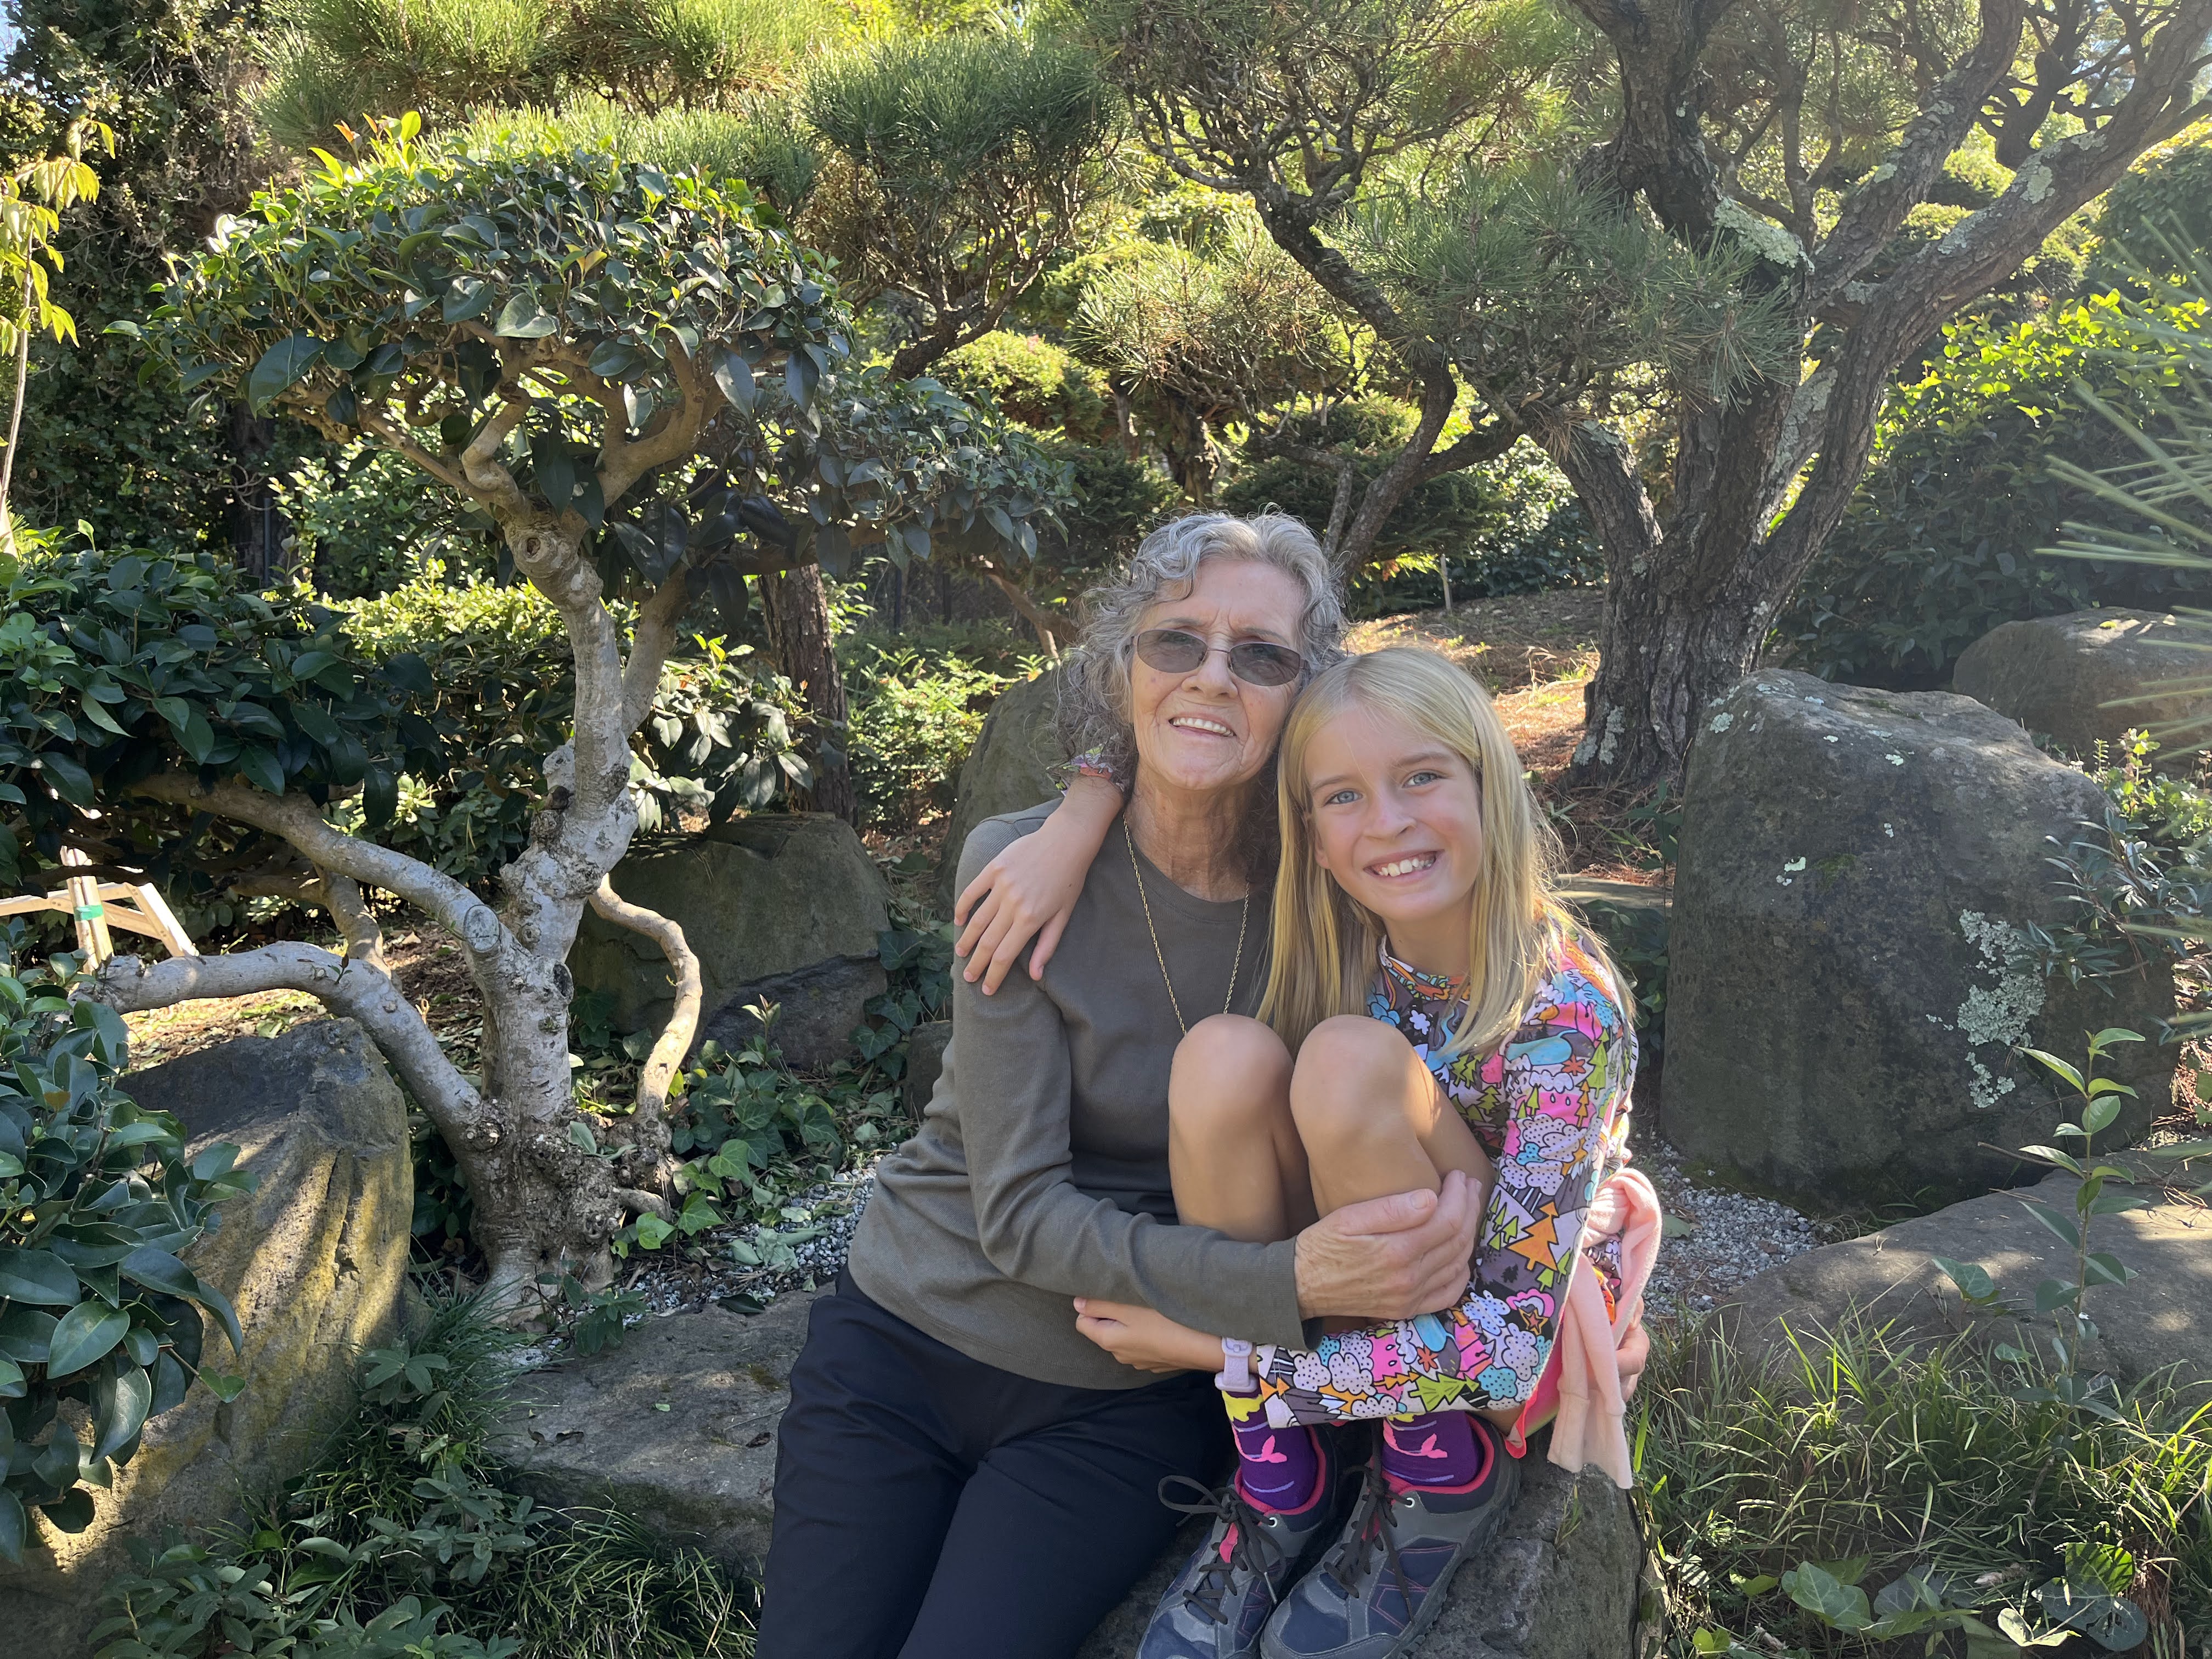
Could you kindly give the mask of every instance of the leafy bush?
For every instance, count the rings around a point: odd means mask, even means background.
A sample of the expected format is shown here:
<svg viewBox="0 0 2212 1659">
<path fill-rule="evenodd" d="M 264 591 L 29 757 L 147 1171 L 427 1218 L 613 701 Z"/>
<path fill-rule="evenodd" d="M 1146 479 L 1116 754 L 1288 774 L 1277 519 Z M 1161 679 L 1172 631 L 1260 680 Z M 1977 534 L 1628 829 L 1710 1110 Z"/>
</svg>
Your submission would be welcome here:
<svg viewBox="0 0 2212 1659">
<path fill-rule="evenodd" d="M 647 1212 L 615 1235 L 614 1254 L 659 1250 L 672 1238 L 686 1238 L 728 1223 L 775 1223 L 810 1188 L 835 1177 L 856 1155 L 880 1150 L 903 1133 L 903 1113 L 882 1068 L 838 1062 L 826 1077 L 803 1077 L 790 1071 L 772 1041 L 773 1012 L 769 1033 L 757 1033 L 733 1054 L 712 1039 L 702 1045 L 697 1065 L 683 1076 L 681 1104 L 675 1107 L 672 1150 L 684 1160 L 682 1206 L 672 1220 Z M 759 1266 L 758 1252 L 733 1241 L 731 1252 L 742 1266 Z"/>
<path fill-rule="evenodd" d="M 953 655 L 932 659 L 915 650 L 886 649 L 848 672 L 848 694 L 852 699 L 848 761 L 866 819 L 877 824 L 907 826 L 951 809 L 960 767 L 972 748 L 990 703 L 1012 680 Z"/>
<path fill-rule="evenodd" d="M 272 481 L 274 499 L 294 526 L 295 568 L 316 592 L 337 600 L 382 595 L 436 570 L 490 575 L 497 559 L 488 545 L 489 520 L 471 521 L 447 493 L 428 487 L 419 470 L 387 450 L 357 441 L 303 459 L 289 475 Z"/>
<path fill-rule="evenodd" d="M 2094 226 L 2100 244 L 2088 259 L 2085 280 L 2092 292 L 2130 286 L 2137 263 L 2159 274 L 2181 275 L 2166 246 L 2185 252 L 2212 247 L 2212 123 L 2200 122 L 2166 143 L 2147 151 L 2106 196 Z"/>
<path fill-rule="evenodd" d="M 273 792 L 294 787 L 329 804 L 340 827 L 376 829 L 389 843 L 464 881 L 482 882 L 526 844 L 544 755 L 566 739 L 574 683 L 558 615 L 534 588 L 476 581 L 451 588 L 430 574 L 378 599 L 327 607 L 303 592 L 250 593 L 232 568 L 206 555 L 175 560 L 80 549 L 27 558 L 8 587 L 9 611 L 0 640 L 0 883 L 21 880 L 27 843 L 33 868 L 54 865 L 64 835 L 97 859 L 145 870 L 185 905 L 204 905 L 229 877 L 267 857 L 252 833 L 128 797 L 128 788 L 179 746 L 200 766 L 234 769 Z M 780 800 L 805 769 L 792 750 L 796 696 L 777 678 L 757 674 L 752 653 L 711 643 L 665 665 L 635 768 L 647 828 L 689 806 L 717 817 Z M 98 799 L 106 816 L 94 823 L 74 813 Z"/>
<path fill-rule="evenodd" d="M 219 1528 L 204 1540 L 136 1548 L 139 1569 L 110 1583 L 102 1602 L 109 1616 L 94 1634 L 100 1659 L 201 1659 L 231 1652 L 301 1659 L 564 1659 L 586 1652 L 611 1659 L 734 1659 L 750 1651 L 751 1592 L 699 1552 L 659 1543 L 628 1516 L 597 1511 L 550 1512 L 515 1492 L 491 1450 L 504 1418 L 516 1339 L 495 1327 L 483 1306 L 465 1301 L 440 1305 L 416 1339 L 363 1357 L 361 1405 L 353 1421 L 285 1495 L 242 1528 Z"/>
<path fill-rule="evenodd" d="M 2087 405 L 2075 382 L 2136 420 L 2148 415 L 2150 394 L 2172 371 L 2165 343 L 2125 327 L 2118 297 L 2104 295 L 2016 325 L 1953 325 L 1938 368 L 1920 382 L 1893 392 L 1882 418 L 1875 455 L 1848 514 L 1808 572 L 1776 629 L 1800 664 L 1824 678 L 1905 690 L 1942 685 L 1963 648 L 2001 623 L 2103 605 L 2154 606 L 2204 602 L 2212 585 L 2202 574 L 2036 557 L 2067 520 L 2084 516 L 2091 495 L 2053 470 L 2054 459 L 2093 470 L 2136 457 L 2132 442 Z M 2204 311 L 2200 300 L 2161 307 L 2160 318 L 2175 329 L 2196 331 Z"/>
<path fill-rule="evenodd" d="M 219 1221 L 217 1205 L 253 1186 L 252 1177 L 233 1168 L 239 1148 L 220 1143 L 186 1160 L 183 1127 L 172 1115 L 139 1109 L 118 1085 L 128 1042 L 120 1017 L 100 1003 L 67 998 L 65 978 L 12 965 L 17 931 L 0 942 L 0 1557 L 20 1565 L 35 1508 L 59 1532 L 82 1532 L 95 1515 L 93 1492 L 137 1452 L 145 1423 L 182 1403 L 196 1378 L 228 1401 L 240 1383 L 204 1363 L 202 1310 L 216 1316 L 236 1352 L 241 1334 L 228 1301 L 179 1258 Z M 81 1406 L 89 1416 L 89 1445 L 57 1415 L 64 1401 Z"/>
<path fill-rule="evenodd" d="M 1055 433 L 1078 443 L 1102 443 L 1113 434 L 1113 412 L 1105 377 L 1060 347 L 1034 335 L 997 331 L 957 349 L 939 360 L 930 371 L 949 388 L 972 400 L 988 397 L 1001 412 L 1038 431 Z"/>
<path fill-rule="evenodd" d="M 1159 466 L 1130 459 L 1119 444 L 1086 445 L 1054 445 L 1052 451 L 1071 466 L 1073 505 L 1062 509 L 1060 530 L 1042 532 L 1026 580 L 1030 592 L 1048 600 L 1072 600 L 1130 554 L 1146 533 L 1173 515 L 1182 498 L 1174 483 Z"/>
<path fill-rule="evenodd" d="M 1437 477 L 1414 489 L 1391 514 L 1376 544 L 1382 562 L 1353 574 L 1350 594 L 1354 614 L 1373 616 L 1442 605 L 1444 592 L 1440 559 L 1449 559 L 1454 600 L 1589 584 L 1603 579 L 1602 556 L 1564 476 L 1534 447 L 1524 442 L 1494 462 Z M 1224 508 L 1246 514 L 1272 507 L 1298 517 L 1318 530 L 1329 521 L 1336 482 L 1333 473 L 1305 461 L 1274 456 L 1242 471 L 1221 492 Z M 1325 427 L 1306 438 L 1353 454 L 1357 489 L 1381 472 L 1413 426 L 1413 412 L 1394 400 L 1369 398 L 1334 407 Z"/>
</svg>

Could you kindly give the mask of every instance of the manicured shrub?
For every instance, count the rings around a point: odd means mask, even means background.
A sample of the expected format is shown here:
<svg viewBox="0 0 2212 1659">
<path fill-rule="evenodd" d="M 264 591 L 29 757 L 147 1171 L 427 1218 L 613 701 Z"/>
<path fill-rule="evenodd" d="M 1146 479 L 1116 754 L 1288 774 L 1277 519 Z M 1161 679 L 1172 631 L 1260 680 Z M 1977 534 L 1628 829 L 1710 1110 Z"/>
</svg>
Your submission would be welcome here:
<svg viewBox="0 0 2212 1659">
<path fill-rule="evenodd" d="M 1112 435 L 1113 415 L 1105 377 L 1060 348 L 1036 336 L 999 331 L 953 350 L 939 360 L 929 371 L 951 389 L 972 400 L 987 396 L 1002 413 L 1038 431 L 1057 434 L 1079 443 L 1099 443 Z"/>
<path fill-rule="evenodd" d="M 2067 520 L 2085 516 L 2092 497 L 2054 472 L 2054 459 L 2093 470 L 2134 459 L 2133 443 L 2082 400 L 2076 378 L 2122 412 L 2140 419 L 2149 410 L 2145 394 L 2171 372 L 2166 353 L 2151 337 L 2122 329 L 2118 301 L 2100 295 L 2019 325 L 1954 325 L 1936 371 L 1893 395 L 1879 433 L 1875 454 L 1850 512 L 1778 621 L 1778 633 L 1799 663 L 1827 678 L 1904 689 L 1941 686 L 1966 646 L 2002 622 L 2102 605 L 2166 606 L 2204 602 L 2212 587 L 2202 574 L 2038 556 Z M 2202 326 L 2201 301 L 2166 307 L 2164 315 L 2178 329 Z"/>
</svg>

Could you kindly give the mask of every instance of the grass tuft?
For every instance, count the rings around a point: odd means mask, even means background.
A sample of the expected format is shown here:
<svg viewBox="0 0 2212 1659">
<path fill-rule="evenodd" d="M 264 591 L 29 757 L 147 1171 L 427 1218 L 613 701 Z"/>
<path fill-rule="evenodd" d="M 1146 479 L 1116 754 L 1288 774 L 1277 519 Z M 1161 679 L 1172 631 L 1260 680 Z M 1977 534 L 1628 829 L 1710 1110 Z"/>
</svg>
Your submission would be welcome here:
<svg viewBox="0 0 2212 1659">
<path fill-rule="evenodd" d="M 2166 1378 L 2126 1394 L 2116 1421 L 2014 1395 L 2033 1382 L 2022 1363 L 1983 1356 L 1962 1342 L 1905 1348 L 1863 1320 L 1847 1322 L 1827 1340 L 1792 1335 L 1789 1350 L 1753 1353 L 1711 1319 L 1664 1334 L 1636 1400 L 1634 1425 L 1648 1536 L 1667 1600 L 1668 1652 L 1689 1659 L 1700 1629 L 1764 1632 L 1784 1645 L 1830 1654 L 1872 1652 L 1877 1644 L 1832 1628 L 1803 1613 L 1777 1580 L 1801 1563 L 1850 1564 L 1870 1589 L 1923 1566 L 1978 1588 L 1987 1620 L 2004 1606 L 2031 1613 L 2034 1590 L 2100 1547 L 2116 1546 L 2133 1565 L 2126 1592 L 2150 1615 L 2157 1651 L 2212 1659 L 2212 1407 L 2193 1409 Z"/>
</svg>

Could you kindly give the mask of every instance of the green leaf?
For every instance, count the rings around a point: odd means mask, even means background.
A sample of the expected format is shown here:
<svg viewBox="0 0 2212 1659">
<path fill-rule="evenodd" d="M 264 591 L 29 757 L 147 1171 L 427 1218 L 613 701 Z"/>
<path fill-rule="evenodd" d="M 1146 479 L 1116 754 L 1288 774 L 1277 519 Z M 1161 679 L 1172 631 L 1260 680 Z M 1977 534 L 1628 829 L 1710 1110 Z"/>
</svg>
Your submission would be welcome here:
<svg viewBox="0 0 2212 1659">
<path fill-rule="evenodd" d="M 2069 1063 L 2051 1054 L 2036 1048 L 2026 1048 L 2021 1051 L 2063 1079 L 2078 1091 L 2085 1087 L 2082 1074 Z"/>
<path fill-rule="evenodd" d="M 307 372 L 324 348 L 321 342 L 305 333 L 295 333 L 268 349 L 250 374 L 246 389 L 247 400 L 259 412 L 264 412 L 269 403 L 298 381 Z"/>
<path fill-rule="evenodd" d="M 2117 1118 L 2120 1109 L 2120 1100 L 2115 1096 L 2107 1092 L 2088 1101 L 2082 1115 L 2082 1127 L 2088 1134 L 2094 1134 L 2111 1126 Z"/>
<path fill-rule="evenodd" d="M 72 758 L 56 751 L 47 750 L 40 754 L 39 763 L 41 772 L 60 798 L 76 805 L 88 807 L 94 805 L 94 792 L 91 775 L 86 769 Z"/>
<path fill-rule="evenodd" d="M 1874 1621 L 1866 1593 L 1856 1586 L 1844 1584 L 1819 1565 L 1808 1562 L 1780 1576 L 1779 1584 L 1796 1603 L 1834 1628 L 1848 1632 L 1862 1631 Z"/>
<path fill-rule="evenodd" d="M 524 290 L 512 294 L 501 308 L 494 325 L 494 332 L 501 337 L 531 339 L 544 337 L 555 332 L 558 327 L 557 319 L 544 310 L 534 295 Z"/>
<path fill-rule="evenodd" d="M 234 1352 L 242 1352 L 242 1334 L 237 1316 L 228 1297 L 204 1279 L 195 1276 L 193 1297 L 216 1316 L 222 1327 Z"/>
<path fill-rule="evenodd" d="M 2092 1252 L 2084 1260 L 2084 1280 L 2088 1285 L 2120 1285 L 2137 1275 L 2117 1256 L 2106 1252 Z"/>
<path fill-rule="evenodd" d="M 273 751 L 259 744 L 242 744 L 237 764 L 239 771 L 247 781 L 270 793 L 282 795 L 284 792 L 285 779 L 282 766 Z"/>
<path fill-rule="evenodd" d="M 122 1275 L 140 1285 L 172 1296 L 189 1298 L 196 1293 L 196 1275 L 173 1253 L 150 1245 L 141 1245 L 131 1252 L 119 1264 Z"/>
<path fill-rule="evenodd" d="M 0 1296 L 16 1302 L 45 1306 L 73 1307 L 81 1296 L 74 1271 L 57 1256 L 46 1250 L 0 1247 Z"/>
<path fill-rule="evenodd" d="M 51 1376 L 62 1376 L 78 1371 L 99 1360 L 120 1342 L 131 1322 L 128 1314 L 95 1301 L 80 1304 L 63 1316 L 51 1341 L 48 1370 Z"/>
<path fill-rule="evenodd" d="M 2039 1314 L 2047 1314 L 2060 1307 L 2072 1305 L 2081 1295 L 2081 1286 L 2069 1285 L 2057 1279 L 2045 1279 L 2039 1284 L 2034 1299 L 2036 1311 Z"/>
<path fill-rule="evenodd" d="M 1930 1259 L 1954 1284 L 1966 1300 L 1975 1304 L 1994 1299 L 1997 1292 L 1996 1284 L 1988 1272 L 1980 1266 L 1936 1255 Z"/>
<path fill-rule="evenodd" d="M 732 406 L 741 413 L 750 413 L 757 401 L 757 387 L 750 366 L 738 353 L 725 351 L 720 356 L 713 373 L 716 384 Z"/>
<path fill-rule="evenodd" d="M 25 1398 L 27 1387 L 22 1370 L 12 1360 L 0 1358 L 0 1400 Z M 0 1423 L 4 1423 L 4 1413 L 0 1413 Z"/>
<path fill-rule="evenodd" d="M 28 1520 L 22 1504 L 14 1490 L 0 1486 L 0 1558 L 15 1565 L 21 1565 L 23 1549 L 27 1540 Z"/>
<path fill-rule="evenodd" d="M 146 1370 L 135 1364 L 122 1365 L 94 1386 L 92 1402 L 95 1442 L 92 1455 L 96 1461 L 112 1457 L 137 1437 L 147 1420 L 152 1400 L 152 1383 Z"/>
<path fill-rule="evenodd" d="M 2081 1243 L 2081 1233 L 2076 1221 L 2047 1203 L 2030 1199 L 2022 1200 L 2036 1218 L 2070 1249 L 2079 1249 Z"/>
<path fill-rule="evenodd" d="M 2080 1160 L 2059 1149 L 2040 1145 L 2030 1145 L 2019 1149 L 2023 1154 L 2057 1164 L 2077 1175 L 2083 1173 L 2083 1166 Z"/>
<path fill-rule="evenodd" d="M 597 1156 L 600 1149 L 591 1127 L 580 1117 L 572 1119 L 568 1127 L 568 1138 L 574 1146 L 589 1155 Z"/>
</svg>

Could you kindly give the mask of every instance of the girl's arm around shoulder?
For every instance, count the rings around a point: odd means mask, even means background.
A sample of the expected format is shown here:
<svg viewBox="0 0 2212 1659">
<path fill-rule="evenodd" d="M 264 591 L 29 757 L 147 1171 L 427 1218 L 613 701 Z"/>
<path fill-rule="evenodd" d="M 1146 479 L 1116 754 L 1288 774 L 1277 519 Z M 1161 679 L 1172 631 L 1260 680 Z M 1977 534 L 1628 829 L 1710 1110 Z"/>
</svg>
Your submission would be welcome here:
<svg viewBox="0 0 2212 1659">
<path fill-rule="evenodd" d="M 1030 939 L 1036 939 L 1028 971 L 1039 979 L 1059 944 L 1096 857 L 1122 808 L 1121 792 L 1105 775 L 1079 771 L 1061 803 L 1034 833 L 1012 839 L 964 886 L 955 906 L 954 921 L 963 927 L 955 946 L 956 955 L 963 959 L 963 978 L 990 994 L 996 992 Z"/>
</svg>

